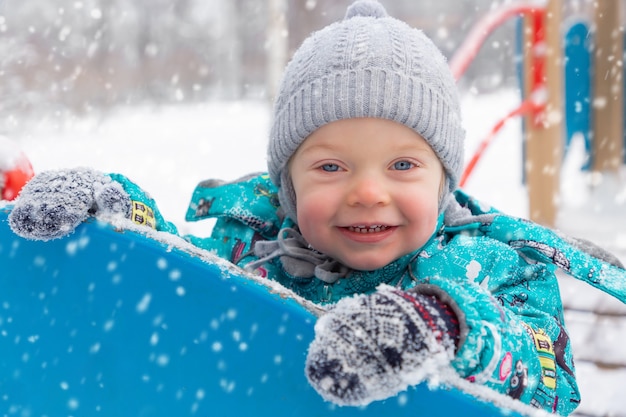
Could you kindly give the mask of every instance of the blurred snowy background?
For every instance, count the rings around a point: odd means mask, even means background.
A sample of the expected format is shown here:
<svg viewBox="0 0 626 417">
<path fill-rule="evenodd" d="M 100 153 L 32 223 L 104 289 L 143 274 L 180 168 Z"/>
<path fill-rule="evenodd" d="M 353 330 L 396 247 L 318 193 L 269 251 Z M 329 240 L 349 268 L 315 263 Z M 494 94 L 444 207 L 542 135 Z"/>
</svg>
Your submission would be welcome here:
<svg viewBox="0 0 626 417">
<path fill-rule="evenodd" d="M 0 133 L 15 141 L 28 155 L 36 172 L 48 169 L 82 166 L 126 174 L 154 196 L 165 216 L 176 223 L 183 233 L 207 234 L 211 225 L 185 223 L 183 218 L 191 192 L 198 181 L 208 178 L 233 179 L 249 172 L 265 170 L 265 149 L 277 72 L 302 40 L 313 30 L 341 18 L 351 0 L 149 0 L 56 0 L 13 2 L 0 0 Z M 562 276 L 562 288 L 568 326 L 572 336 L 583 400 L 578 416 L 626 416 L 626 399 L 622 394 L 626 381 L 626 307 L 588 286 Z M 567 233 L 590 239 L 615 253 L 626 264 L 626 171 L 613 175 L 592 174 L 579 170 L 586 157 L 582 142 L 575 140 L 565 159 L 561 174 L 561 193 L 557 227 Z M 470 155 L 498 120 L 520 103 L 515 61 L 514 21 L 510 21 L 493 34 L 459 84 L 467 133 L 466 155 Z M 484 156 L 466 186 L 466 191 L 510 214 L 528 217 L 527 194 L 522 181 L 522 123 L 516 119 L 509 122 Z M 452 55 L 474 23 L 488 11 L 508 1 L 482 0 L 381 0 L 389 12 L 426 31 L 448 56 Z M 563 14 L 568 19 L 590 15 L 594 0 L 563 0 Z"/>
<path fill-rule="evenodd" d="M 212 99 L 270 98 L 277 74 L 293 51 L 309 33 L 343 17 L 350 0 L 30 0 L 18 2 L 2 0 L 0 6 L 0 128 L 21 130 L 25 113 L 35 112 L 56 119 L 61 116 L 102 114 L 121 105 L 203 102 Z M 512 0 L 385 0 L 384 4 L 388 12 L 425 31 L 448 57 L 453 54 L 476 21 L 490 11 Z M 493 34 L 463 78 L 461 87 L 479 93 L 493 91 L 503 87 L 517 85 L 514 57 L 515 43 L 515 21 L 511 20 Z M 592 15 L 594 0 L 562 0 L 564 20 Z"/>
</svg>

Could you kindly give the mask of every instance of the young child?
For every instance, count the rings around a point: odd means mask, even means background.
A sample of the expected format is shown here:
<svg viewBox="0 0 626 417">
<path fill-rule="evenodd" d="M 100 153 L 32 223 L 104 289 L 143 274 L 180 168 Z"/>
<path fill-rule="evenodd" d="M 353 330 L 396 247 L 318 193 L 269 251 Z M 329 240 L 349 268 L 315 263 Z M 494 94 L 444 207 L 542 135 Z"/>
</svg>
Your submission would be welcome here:
<svg viewBox="0 0 626 417">
<path fill-rule="evenodd" d="M 316 325 L 316 335 L 307 355 L 306 373 L 312 385 L 324 398 L 341 405 L 361 405 L 391 396 L 442 368 L 453 368 L 460 376 L 536 407 L 567 416 L 579 403 L 571 348 L 564 322 L 556 274 L 557 267 L 626 301 L 626 272 L 618 260 L 590 244 L 561 236 L 528 221 L 510 217 L 482 205 L 456 189 L 463 160 L 463 131 L 456 87 L 444 57 L 424 34 L 389 16 L 378 2 L 361 0 L 350 6 L 344 19 L 311 35 L 300 47 L 287 67 L 277 98 L 268 151 L 268 174 L 253 175 L 232 183 L 202 182 L 194 192 L 186 219 L 218 218 L 210 238 L 187 236 L 188 240 L 234 263 L 276 281 L 308 299 L 330 307 Z M 177 229 L 161 217 L 152 199 L 122 175 L 107 175 L 88 169 L 43 172 L 24 188 L 9 217 L 13 231 L 28 238 L 47 240 L 68 234 L 89 215 L 120 213 L 138 223 L 174 233 Z"/>
</svg>

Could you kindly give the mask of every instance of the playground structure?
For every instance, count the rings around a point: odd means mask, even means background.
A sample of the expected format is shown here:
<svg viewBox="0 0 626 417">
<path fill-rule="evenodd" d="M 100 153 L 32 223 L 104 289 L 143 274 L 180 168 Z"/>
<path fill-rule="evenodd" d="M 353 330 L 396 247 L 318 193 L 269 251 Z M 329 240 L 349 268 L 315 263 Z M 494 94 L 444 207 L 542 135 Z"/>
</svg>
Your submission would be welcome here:
<svg viewBox="0 0 626 417">
<path fill-rule="evenodd" d="M 0 201 L 10 201 L 16 198 L 22 188 L 34 175 L 33 167 L 25 154 L 14 142 L 5 137 L 0 136 Z"/>
<path fill-rule="evenodd" d="M 461 77 L 489 35 L 504 22 L 512 18 L 521 18 L 518 33 L 521 59 L 520 74 L 522 97 L 521 104 L 499 120 L 471 157 L 461 178 L 461 187 L 465 184 L 491 142 L 509 119 L 519 116 L 524 116 L 524 176 L 528 191 L 529 219 L 548 226 L 555 226 L 558 210 L 561 161 L 573 137 L 578 134 L 584 137 L 589 162 L 582 168 L 604 173 L 617 173 L 624 162 L 623 47 L 623 30 L 620 26 L 620 1 L 601 0 L 596 3 L 593 27 L 580 21 L 565 25 L 561 13 L 563 0 L 548 0 L 542 5 L 532 2 L 520 2 L 506 5 L 494 10 L 478 22 L 450 62 L 451 69 L 457 80 Z"/>
</svg>

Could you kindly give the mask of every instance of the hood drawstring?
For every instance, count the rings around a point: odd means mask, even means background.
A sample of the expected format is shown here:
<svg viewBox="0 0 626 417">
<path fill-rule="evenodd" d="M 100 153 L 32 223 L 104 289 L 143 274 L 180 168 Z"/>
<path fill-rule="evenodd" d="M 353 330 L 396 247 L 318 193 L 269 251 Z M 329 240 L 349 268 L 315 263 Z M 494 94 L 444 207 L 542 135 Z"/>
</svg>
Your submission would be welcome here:
<svg viewBox="0 0 626 417">
<path fill-rule="evenodd" d="M 267 262 L 278 257 L 285 271 L 290 275 L 299 278 L 310 278 L 315 277 L 329 284 L 333 284 L 339 279 L 348 275 L 350 269 L 339 262 L 313 249 L 296 229 L 287 227 L 280 230 L 276 240 L 272 241 L 257 241 L 254 247 L 254 253 L 259 259 L 250 263 L 245 266 L 245 270 L 252 271 Z"/>
</svg>

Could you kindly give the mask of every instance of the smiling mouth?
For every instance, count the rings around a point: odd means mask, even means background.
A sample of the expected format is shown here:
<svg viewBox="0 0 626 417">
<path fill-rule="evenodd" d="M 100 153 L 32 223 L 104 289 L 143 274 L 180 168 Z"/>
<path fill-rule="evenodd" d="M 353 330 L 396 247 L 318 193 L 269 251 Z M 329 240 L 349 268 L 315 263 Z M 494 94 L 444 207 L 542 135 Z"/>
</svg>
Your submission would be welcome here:
<svg viewBox="0 0 626 417">
<path fill-rule="evenodd" d="M 364 234 L 375 233 L 381 232 L 386 230 L 389 229 L 389 226 L 381 225 L 373 225 L 369 226 L 361 225 L 356 226 L 350 226 L 345 228 L 351 232 Z"/>
</svg>

